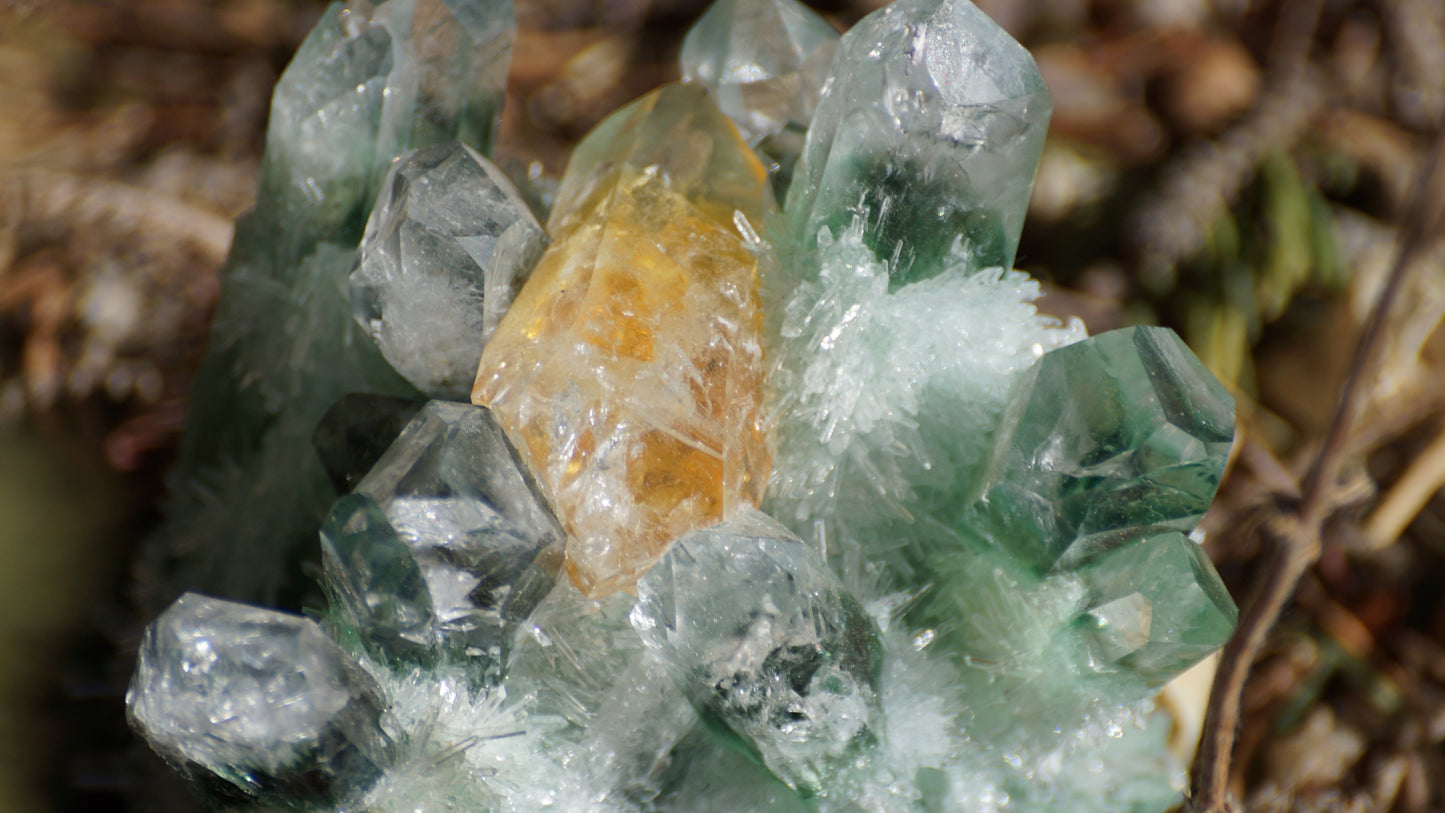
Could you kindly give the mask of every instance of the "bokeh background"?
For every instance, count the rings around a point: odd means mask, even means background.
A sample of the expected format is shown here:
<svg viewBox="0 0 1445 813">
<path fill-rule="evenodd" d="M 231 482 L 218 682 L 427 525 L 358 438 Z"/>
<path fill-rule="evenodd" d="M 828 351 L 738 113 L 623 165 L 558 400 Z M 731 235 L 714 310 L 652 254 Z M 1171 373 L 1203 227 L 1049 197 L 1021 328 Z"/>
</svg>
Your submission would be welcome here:
<svg viewBox="0 0 1445 813">
<path fill-rule="evenodd" d="M 202 350 L 234 219 L 253 197 L 271 86 L 323 7 L 312 0 L 4 0 L 0 8 L 0 811 L 189 810 L 190 802 L 124 728 L 123 695 L 140 626 L 130 560 L 155 515 L 163 476 L 183 424 L 190 379 Z M 1445 107 L 1445 4 L 1437 0 L 976 0 L 1034 53 L 1054 96 L 1055 111 L 1018 262 L 1046 282 L 1045 310 L 1083 318 L 1093 332 L 1136 322 L 1172 325 L 1238 396 L 1240 429 L 1228 479 L 1206 523 L 1208 548 L 1240 602 L 1276 536 L 1265 531 L 1287 513 L 1329 426 L 1355 346 L 1418 203 L 1413 196 Z M 1253 810 L 1427 811 L 1445 809 L 1445 411 L 1445 252 L 1428 239 L 1386 324 L 1378 362 L 1354 396 L 1361 415 L 1345 439 L 1342 483 L 1330 491 L 1322 552 L 1270 633 L 1246 687 L 1231 788 Z M 520 30 L 499 154 L 560 173 L 571 144 L 616 106 L 675 76 L 680 36 L 705 7 L 701 0 L 519 0 Z M 875 0 L 825 0 L 816 6 L 842 29 L 879 4 Z"/>
</svg>

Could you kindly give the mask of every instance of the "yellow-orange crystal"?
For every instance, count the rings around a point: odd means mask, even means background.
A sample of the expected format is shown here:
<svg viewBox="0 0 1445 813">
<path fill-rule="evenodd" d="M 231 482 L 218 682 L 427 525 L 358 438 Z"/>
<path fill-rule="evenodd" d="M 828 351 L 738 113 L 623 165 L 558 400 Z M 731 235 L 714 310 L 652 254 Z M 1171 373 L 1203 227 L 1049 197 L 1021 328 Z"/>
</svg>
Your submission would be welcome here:
<svg viewBox="0 0 1445 813">
<path fill-rule="evenodd" d="M 562 182 L 548 226 L 551 243 L 483 352 L 472 401 L 492 408 L 547 491 L 569 531 L 566 565 L 574 583 L 591 596 L 628 588 L 682 533 L 720 521 L 735 508 L 759 503 L 769 474 L 770 456 L 761 425 L 763 370 L 757 264 L 749 238 L 772 204 L 765 170 L 701 86 L 672 84 L 642 98 L 605 120 L 578 146 Z"/>
</svg>

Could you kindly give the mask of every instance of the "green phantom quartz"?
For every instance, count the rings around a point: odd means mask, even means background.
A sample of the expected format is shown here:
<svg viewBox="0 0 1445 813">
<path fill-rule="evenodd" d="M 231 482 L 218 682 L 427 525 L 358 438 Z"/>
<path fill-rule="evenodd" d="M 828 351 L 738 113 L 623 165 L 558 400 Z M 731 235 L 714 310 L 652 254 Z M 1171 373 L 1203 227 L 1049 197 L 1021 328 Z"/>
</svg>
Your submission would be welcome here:
<svg viewBox="0 0 1445 813">
<path fill-rule="evenodd" d="M 834 773 L 851 762 L 857 749 L 874 740 L 882 649 L 874 623 L 829 570 L 820 556 L 766 515 L 747 508 L 728 522 L 684 536 L 638 584 L 638 602 L 632 614 L 633 625 L 671 668 L 675 680 L 700 712 L 738 735 L 779 779 L 805 793 L 825 792 Z"/>
<path fill-rule="evenodd" d="M 338 617 L 378 658 L 433 663 L 439 658 L 464 661 L 479 682 L 495 682 L 501 675 L 524 621 L 553 587 L 560 568 L 564 532 L 488 410 L 470 405 L 435 401 L 422 409 L 354 490 L 336 504 L 321 531 L 326 584 Z"/>
<path fill-rule="evenodd" d="M 982 501 L 966 511 L 963 522 L 1037 568 L 1070 567 L 1142 534 L 1166 530 L 1189 532 L 1204 515 L 1220 483 L 1233 436 L 1234 399 L 1170 329 L 1137 326 L 1103 334 L 1047 353 L 1023 382 L 1012 430 L 1004 432 L 996 478 Z"/>
<path fill-rule="evenodd" d="M 162 602 L 185 586 L 255 600 L 295 602 L 305 587 L 295 574 L 334 493 L 307 443 L 323 413 L 346 392 L 373 392 L 415 397 L 413 388 L 391 369 L 351 316 L 345 280 L 356 262 L 356 248 L 380 175 L 398 151 L 434 140 L 468 138 L 489 145 L 515 24 L 510 0 L 392 0 L 375 7 L 360 0 L 354 6 L 329 6 L 278 82 L 273 99 L 257 202 L 238 224 L 206 355 L 197 373 L 187 428 L 172 476 L 166 524 L 148 544 L 140 563 Z"/>
<path fill-rule="evenodd" d="M 793 239 L 806 251 L 816 245 L 819 229 L 826 227 L 836 236 L 856 218 L 862 221 L 865 240 L 880 259 L 892 259 L 895 285 L 932 276 L 959 240 L 958 248 L 974 268 L 1011 267 L 1051 111 L 1050 98 L 1031 55 L 968 0 L 898 0 L 864 18 L 843 36 L 827 87 L 817 107 L 785 206 Z"/>
<path fill-rule="evenodd" d="M 683 78 L 704 84 L 714 92 L 720 108 L 735 122 L 746 141 L 757 151 L 767 165 L 780 195 L 786 190 L 835 53 L 840 35 L 826 20 L 797 0 L 717 0 L 686 34 L 680 57 Z"/>
<path fill-rule="evenodd" d="M 1119 668 L 1134 672 L 1153 685 L 1162 684 L 1217 650 L 1233 631 L 1238 613 L 1225 587 L 1200 546 L 1178 532 L 1167 532 L 1135 541 L 1104 554 L 1076 572 L 1086 589 L 1088 611 L 1077 621 L 1101 668 Z"/>
</svg>

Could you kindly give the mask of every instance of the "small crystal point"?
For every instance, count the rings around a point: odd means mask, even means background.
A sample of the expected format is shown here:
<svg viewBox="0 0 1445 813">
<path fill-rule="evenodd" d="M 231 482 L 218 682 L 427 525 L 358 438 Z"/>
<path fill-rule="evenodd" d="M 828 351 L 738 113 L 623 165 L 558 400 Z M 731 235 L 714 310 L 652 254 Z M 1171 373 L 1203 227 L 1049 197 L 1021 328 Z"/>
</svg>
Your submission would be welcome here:
<svg viewBox="0 0 1445 813">
<path fill-rule="evenodd" d="M 828 779 L 854 759 L 858 747 L 872 740 L 882 650 L 876 626 L 814 551 L 766 515 L 747 510 L 728 522 L 684 536 L 637 585 L 638 601 L 632 616 L 634 627 L 671 668 L 675 680 L 698 709 L 740 736 L 778 778 L 805 793 L 827 792 Z"/>
<path fill-rule="evenodd" d="M 309 619 L 189 593 L 182 596 L 146 630 L 127 700 L 129 720 L 157 752 L 198 787 L 231 802 L 237 797 L 279 806 L 333 805 L 364 794 L 389 764 L 391 744 L 378 723 L 385 704 L 375 683 Z"/>
<path fill-rule="evenodd" d="M 1233 632 L 1239 611 L 1200 545 L 1174 531 L 1137 540 L 1107 553 L 1076 571 L 1086 588 L 1088 612 L 1082 620 L 1085 636 L 1103 663 L 1138 674 L 1151 685 L 1162 685 L 1222 646 Z"/>
<path fill-rule="evenodd" d="M 763 368 L 757 261 L 749 238 L 771 207 L 765 170 L 702 86 L 679 84 L 662 88 L 610 116 L 576 147 L 548 223 L 552 242 L 483 353 L 472 400 L 493 409 L 544 486 L 569 531 L 567 566 L 575 585 L 591 596 L 627 587 L 682 533 L 720 520 L 733 509 L 758 504 L 771 465 L 762 427 Z"/>
<path fill-rule="evenodd" d="M 714 92 L 721 110 L 734 120 L 742 134 L 778 176 L 780 189 L 784 189 L 797 159 L 835 53 L 840 35 L 826 20 L 797 0 L 717 0 L 686 34 L 681 53 L 682 74 L 685 80 L 703 83 Z"/>
<path fill-rule="evenodd" d="M 427 662 L 443 657 L 468 660 L 480 682 L 499 678 L 522 624 L 555 583 L 564 533 L 487 409 L 464 404 L 433 401 L 421 410 L 350 496 L 339 501 L 321 530 L 326 581 L 346 623 L 356 628 L 366 645 L 383 658 Z"/>
<path fill-rule="evenodd" d="M 471 148 L 454 141 L 418 149 L 399 158 L 387 173 L 361 243 L 361 262 L 350 278 L 352 308 L 358 323 L 373 337 L 387 361 L 412 384 L 431 397 L 467 400 L 482 349 L 545 245 L 547 237 L 518 192 L 494 165 Z"/>
<path fill-rule="evenodd" d="M 1051 110 L 1050 98 L 1031 55 L 968 0 L 899 0 L 865 17 L 842 38 L 828 85 L 819 103 L 784 207 L 802 249 L 815 247 L 821 227 L 837 235 L 856 218 L 863 220 L 865 240 L 881 260 L 896 256 L 895 285 L 936 275 L 956 243 L 976 268 L 1012 265 Z"/>
<path fill-rule="evenodd" d="M 1202 517 L 1218 488 L 1233 436 L 1233 398 L 1169 328 L 1137 327 L 1109 332 L 1045 353 L 1019 396 L 1016 424 L 1002 447 L 997 477 L 982 502 L 968 510 L 966 523 L 1039 569 L 1070 568 L 1138 536 L 1168 530 L 1189 532 Z"/>
</svg>

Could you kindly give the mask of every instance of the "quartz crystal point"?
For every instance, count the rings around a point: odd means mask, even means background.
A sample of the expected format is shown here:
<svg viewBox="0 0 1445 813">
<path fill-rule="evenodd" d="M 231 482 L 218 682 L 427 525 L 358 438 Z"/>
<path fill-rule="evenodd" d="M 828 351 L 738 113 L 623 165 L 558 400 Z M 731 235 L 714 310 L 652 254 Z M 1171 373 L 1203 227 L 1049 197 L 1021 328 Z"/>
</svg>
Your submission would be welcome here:
<svg viewBox="0 0 1445 813">
<path fill-rule="evenodd" d="M 1189 532 L 1203 516 L 1218 488 L 1233 436 L 1235 402 L 1171 329 L 1154 327 L 1137 327 L 1113 331 L 1046 353 L 1022 385 L 1016 425 L 1002 445 L 997 477 L 982 502 L 970 509 L 964 521 L 1001 546 L 1038 568 L 1070 567 L 1136 537 L 1165 530 Z"/>
<path fill-rule="evenodd" d="M 399 151 L 434 141 L 483 137 L 493 126 L 478 99 L 499 99 L 511 42 L 512 8 L 506 0 L 391 0 L 374 8 L 361 0 L 353 6 L 330 5 L 280 79 L 273 98 L 256 207 L 239 221 L 207 350 L 194 383 L 187 428 L 172 475 L 167 523 L 147 547 L 139 564 L 163 601 L 187 587 L 264 602 L 296 602 L 307 586 L 291 574 L 297 558 L 315 544 L 315 532 L 335 494 L 307 442 L 322 415 L 340 397 L 353 391 L 413 396 L 415 391 L 391 369 L 352 319 L 345 284 L 380 173 Z M 476 49 L 463 65 L 449 62 L 461 47 Z M 474 39 L 481 27 L 498 33 L 485 41 Z"/>
<path fill-rule="evenodd" d="M 345 626 L 356 630 L 367 647 L 384 659 L 432 661 L 440 656 L 466 660 L 480 681 L 499 679 L 521 625 L 556 582 L 564 533 L 488 410 L 470 405 L 433 401 L 422 409 L 352 493 L 338 502 L 321 530 L 325 578 Z"/>
<path fill-rule="evenodd" d="M 668 85 L 610 116 L 576 147 L 547 226 L 553 241 L 483 352 L 473 400 L 494 410 L 550 496 L 569 532 L 567 567 L 575 585 L 593 595 L 629 586 L 677 536 L 759 501 L 771 463 L 761 424 L 762 364 L 756 259 L 750 239 L 770 207 L 766 172 L 703 87 Z"/>
<path fill-rule="evenodd" d="M 1234 603 L 1200 545 L 1175 531 L 1140 539 L 1102 555 L 1077 572 L 1087 590 L 1089 609 L 1080 621 L 1099 665 L 1129 670 L 1143 677 L 1150 685 L 1160 685 L 1183 672 L 1222 646 L 1234 629 L 1238 614 Z"/>
<path fill-rule="evenodd" d="M 797 0 L 717 0 L 688 32 L 680 54 L 683 79 L 706 85 L 713 91 L 721 110 L 732 118 L 747 142 L 753 146 L 779 180 L 778 189 L 785 190 L 832 62 L 840 35 L 827 21 Z"/>
<path fill-rule="evenodd" d="M 899 0 L 865 17 L 842 38 L 829 82 L 816 109 L 785 207 L 795 238 L 805 250 L 814 246 L 822 226 L 838 234 L 856 218 L 864 224 L 864 239 L 880 259 L 893 258 L 895 285 L 935 275 L 956 244 L 974 268 L 1011 268 L 1051 110 L 1050 98 L 1031 55 L 968 0 Z"/>
<path fill-rule="evenodd" d="M 873 739 L 882 651 L 875 625 L 854 598 L 837 581 L 822 558 L 766 515 L 750 510 L 725 523 L 684 536 L 638 584 L 638 602 L 632 614 L 633 624 L 670 667 L 675 679 L 699 711 L 738 734 L 778 778 L 804 793 L 822 792 L 832 774 L 851 761 L 859 747 Z"/>
<path fill-rule="evenodd" d="M 352 309 L 359 324 L 373 337 L 387 361 L 419 390 L 439 399 L 466 400 L 474 381 L 481 350 L 546 244 L 545 234 L 512 184 L 487 160 L 466 145 L 452 142 L 418 149 L 398 159 L 387 174 L 361 243 L 360 265 L 350 276 Z"/>
<path fill-rule="evenodd" d="M 391 744 L 379 724 L 384 703 L 374 682 L 310 619 L 187 593 L 151 624 L 141 643 L 137 668 L 126 701 L 131 722 L 155 750 L 203 792 L 222 804 L 246 800 L 281 806 L 334 805 L 374 784 L 390 761 Z"/>
</svg>

